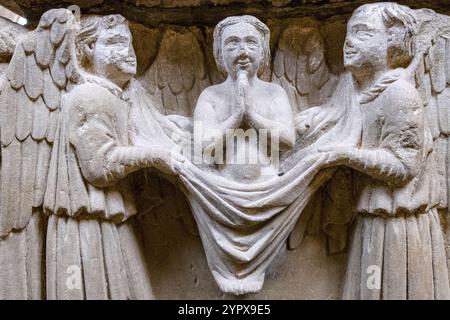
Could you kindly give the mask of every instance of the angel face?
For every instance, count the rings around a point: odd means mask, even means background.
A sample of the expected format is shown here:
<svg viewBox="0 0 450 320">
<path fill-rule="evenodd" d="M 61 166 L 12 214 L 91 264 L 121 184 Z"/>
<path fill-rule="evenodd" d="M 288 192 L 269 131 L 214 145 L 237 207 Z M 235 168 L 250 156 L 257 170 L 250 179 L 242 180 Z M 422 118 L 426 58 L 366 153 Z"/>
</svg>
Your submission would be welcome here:
<svg viewBox="0 0 450 320">
<path fill-rule="evenodd" d="M 344 65 L 348 70 L 352 71 L 368 69 L 374 71 L 382 70 L 387 67 L 388 35 L 387 29 L 378 10 L 374 9 L 357 12 L 354 14 L 348 23 L 347 30 L 347 34 L 344 47 Z"/>
<path fill-rule="evenodd" d="M 240 22 L 239 23 L 226 27 L 223 32 L 222 39 L 222 52 L 224 65 L 228 74 L 235 78 L 241 72 L 245 72 L 249 78 L 256 75 L 262 59 L 262 38 L 259 32 L 255 27 L 248 23 Z"/>
<path fill-rule="evenodd" d="M 101 75 L 117 84 L 121 87 L 129 81 L 136 73 L 137 64 L 136 57 L 132 44 L 132 36 L 128 27 L 124 24 L 120 24 L 112 28 L 102 30 L 99 35 L 92 52 L 92 60 L 94 72 Z"/>
</svg>

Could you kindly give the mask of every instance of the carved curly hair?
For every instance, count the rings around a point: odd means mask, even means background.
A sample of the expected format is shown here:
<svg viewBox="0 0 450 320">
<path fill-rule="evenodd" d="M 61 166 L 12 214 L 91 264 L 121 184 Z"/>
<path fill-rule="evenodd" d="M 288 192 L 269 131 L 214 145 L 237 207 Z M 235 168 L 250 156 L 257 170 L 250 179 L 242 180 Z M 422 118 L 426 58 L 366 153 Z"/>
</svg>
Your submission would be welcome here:
<svg viewBox="0 0 450 320">
<path fill-rule="evenodd" d="M 97 41 L 99 34 L 100 36 L 101 31 L 113 28 L 119 25 L 124 25 L 128 26 L 128 21 L 122 15 L 118 14 L 112 14 L 114 15 L 101 16 L 95 15 L 89 16 L 81 21 L 81 29 L 78 34 L 76 42 L 77 54 L 79 61 L 80 65 L 85 65 L 88 57 L 85 51 L 86 45 L 89 46 Z"/>
</svg>

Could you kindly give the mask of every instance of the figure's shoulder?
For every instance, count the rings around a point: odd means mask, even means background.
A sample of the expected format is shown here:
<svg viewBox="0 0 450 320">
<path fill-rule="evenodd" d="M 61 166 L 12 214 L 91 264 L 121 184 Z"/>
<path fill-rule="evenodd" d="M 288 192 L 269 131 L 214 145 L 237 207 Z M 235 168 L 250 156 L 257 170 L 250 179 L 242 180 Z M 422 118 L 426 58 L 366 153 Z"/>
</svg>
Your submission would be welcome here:
<svg viewBox="0 0 450 320">
<path fill-rule="evenodd" d="M 284 94 L 286 93 L 284 89 L 281 85 L 274 83 L 265 81 L 261 81 L 262 87 L 268 92 L 272 94 Z"/>
<path fill-rule="evenodd" d="M 94 83 L 90 83 L 86 82 L 75 86 L 72 90 L 65 95 L 64 99 L 66 104 L 72 107 L 75 107 L 87 109 L 101 108 L 102 105 L 109 106 L 117 99 L 110 91 L 99 85 Z"/>
<path fill-rule="evenodd" d="M 383 109 L 385 114 L 390 117 L 399 121 L 408 121 L 412 119 L 410 117 L 420 118 L 424 111 L 424 105 L 421 97 L 417 89 L 410 83 L 406 80 L 400 79 L 389 85 L 387 89 L 383 93 Z"/>
<path fill-rule="evenodd" d="M 264 81 L 260 81 L 261 93 L 261 94 L 266 96 L 269 99 L 276 99 L 278 98 L 287 99 L 287 94 L 284 88 L 278 84 L 270 82 Z"/>
<path fill-rule="evenodd" d="M 223 83 L 220 84 L 212 85 L 204 89 L 201 93 L 199 99 L 201 99 L 204 101 L 215 101 L 218 99 L 222 99 L 226 96 L 227 92 L 226 87 Z"/>
<path fill-rule="evenodd" d="M 106 89 L 98 84 L 86 82 L 75 86 L 71 91 L 66 94 L 66 100 L 74 104 L 84 104 L 87 102 L 97 102 L 106 101 L 110 100 L 113 95 Z"/>
<path fill-rule="evenodd" d="M 411 105 L 411 103 L 422 103 L 421 98 L 419 93 L 417 89 L 411 83 L 404 79 L 399 79 L 388 86 L 384 93 L 385 98 L 391 100 L 391 101 L 401 105 Z"/>
</svg>

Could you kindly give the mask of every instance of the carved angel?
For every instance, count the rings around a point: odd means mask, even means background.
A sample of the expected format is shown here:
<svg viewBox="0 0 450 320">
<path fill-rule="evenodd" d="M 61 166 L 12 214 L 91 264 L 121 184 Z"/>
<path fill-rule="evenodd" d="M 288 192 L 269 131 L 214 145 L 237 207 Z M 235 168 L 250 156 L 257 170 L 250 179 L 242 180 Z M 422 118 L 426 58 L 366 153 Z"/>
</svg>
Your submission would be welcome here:
<svg viewBox="0 0 450 320">
<path fill-rule="evenodd" d="M 48 170 L 61 108 L 61 97 L 68 86 L 79 80 L 76 61 L 74 43 L 77 21 L 70 11 L 63 9 L 55 9 L 45 13 L 34 31 L 28 33 L 18 40 L 14 53 L 8 68 L 0 99 L 1 114 L 0 118 L 2 162 L 1 187 L 0 240 L 0 257 L 2 265 L 0 292 L 2 298 L 25 298 L 39 299 L 43 297 L 44 289 L 44 243 L 45 225 L 42 208 L 47 184 Z"/>
<path fill-rule="evenodd" d="M 88 74 L 83 74 L 85 83 L 76 86 L 64 96 L 58 143 L 59 147 L 52 156 L 50 175 L 56 183 L 47 190 L 45 209 L 55 214 L 50 217 L 47 235 L 47 275 L 49 284 L 47 291 L 49 298 L 124 299 L 152 299 L 152 292 L 141 249 L 134 227 L 133 217 L 136 213 L 128 175 L 138 170 L 153 167 L 168 175 L 173 175 L 179 159 L 169 149 L 147 146 L 136 146 L 131 143 L 129 125 L 130 103 L 124 94 L 136 72 L 136 59 L 132 45 L 131 33 L 125 19 L 120 14 L 101 17 L 93 17 L 85 20 L 77 40 L 77 46 L 81 63 Z M 65 289 L 59 277 L 66 267 L 71 265 L 79 266 L 84 281 L 81 290 L 76 291 Z"/>
<path fill-rule="evenodd" d="M 360 107 L 361 129 L 361 139 L 357 146 L 324 146 L 321 151 L 328 156 L 327 167 L 345 166 L 353 170 L 356 218 L 351 233 L 350 248 L 343 297 L 347 299 L 449 299 L 450 293 L 444 239 L 437 209 L 439 205 L 438 176 L 436 158 L 431 131 L 427 119 L 423 102 L 418 91 L 409 79 L 423 60 L 423 53 L 413 41 L 418 36 L 420 25 L 417 12 L 394 3 L 382 3 L 363 6 L 356 10 L 348 24 L 344 52 L 344 65 L 350 72 L 354 82 L 354 94 Z M 300 123 L 307 121 L 308 125 L 300 128 L 310 127 L 313 131 L 318 123 L 310 120 L 318 117 L 325 120 L 328 109 L 307 110 L 307 116 Z M 414 48 L 418 50 L 414 58 L 413 52 Z"/>
<path fill-rule="evenodd" d="M 78 23 L 69 10 L 49 10 L 43 15 L 36 30 L 27 34 L 17 45 L 7 73 L 7 81 L 0 97 L 2 141 L 2 209 L 0 217 L 1 245 L 0 259 L 4 259 L 0 278 L 3 298 L 42 298 L 45 291 L 48 299 L 103 299 L 152 298 L 152 293 L 139 242 L 133 228 L 136 211 L 127 175 L 140 169 L 154 167 L 169 175 L 174 174 L 177 161 L 170 149 L 132 146 L 129 135 L 129 118 L 130 104 L 123 90 L 128 88 L 136 71 L 136 59 L 131 43 L 131 34 L 126 21 L 122 16 L 93 17 L 85 21 L 77 39 L 77 51 L 74 44 Z M 83 66 L 85 70 L 79 71 L 76 50 Z M 48 216 L 48 223 L 44 222 L 43 210 Z"/>
</svg>

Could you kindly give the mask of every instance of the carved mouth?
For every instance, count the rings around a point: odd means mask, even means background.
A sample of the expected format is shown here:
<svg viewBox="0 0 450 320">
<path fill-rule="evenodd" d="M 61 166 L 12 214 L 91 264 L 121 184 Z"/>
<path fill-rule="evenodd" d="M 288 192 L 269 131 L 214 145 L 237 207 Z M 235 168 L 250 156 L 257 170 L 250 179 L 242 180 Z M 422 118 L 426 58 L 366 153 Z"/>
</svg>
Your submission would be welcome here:
<svg viewBox="0 0 450 320">
<path fill-rule="evenodd" d="M 251 62 L 247 60 L 248 61 L 239 61 L 238 60 L 237 65 L 241 67 L 245 67 L 249 66 Z"/>
</svg>

